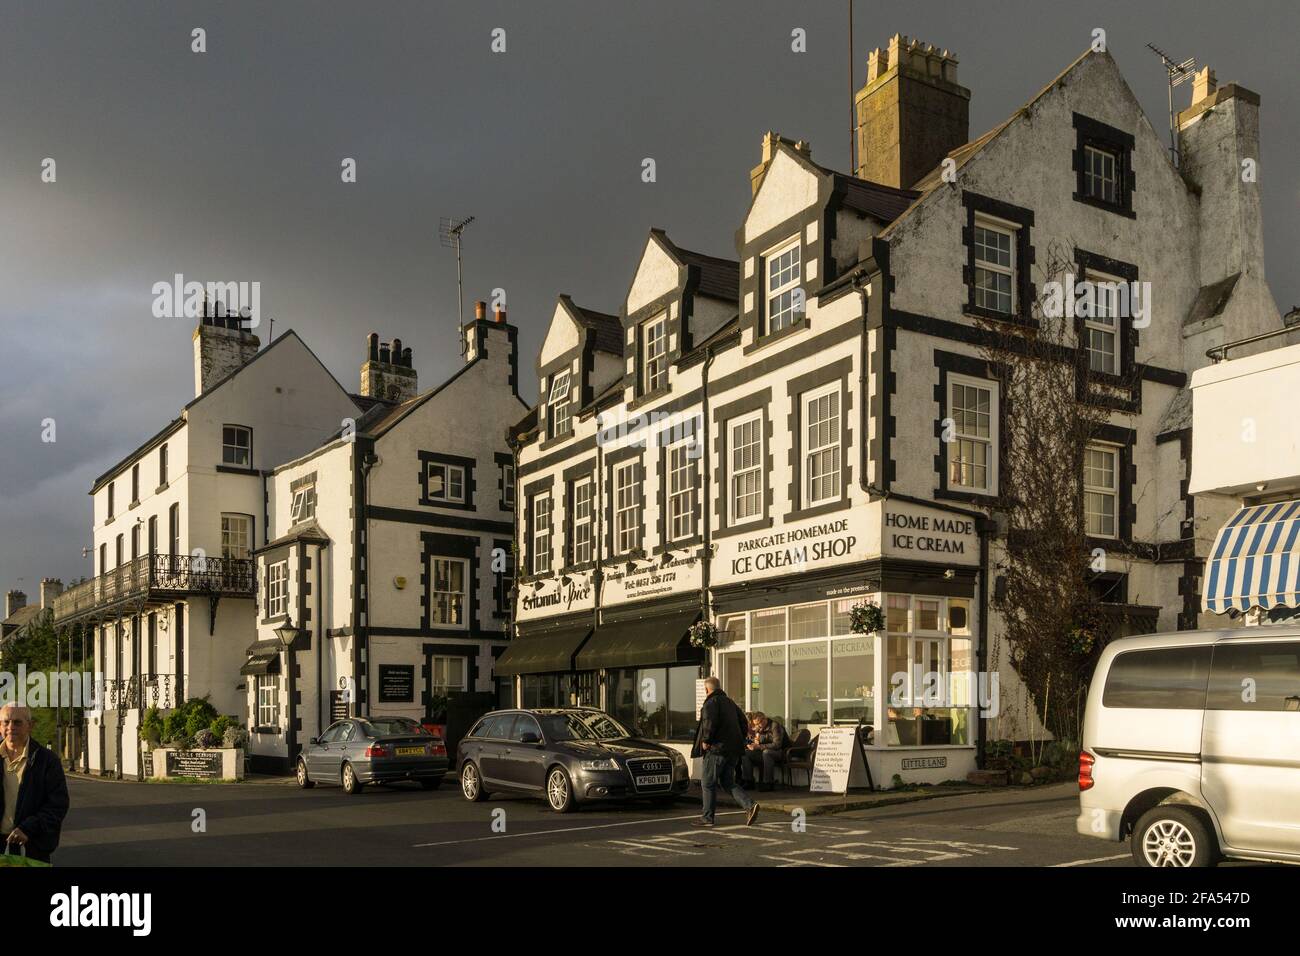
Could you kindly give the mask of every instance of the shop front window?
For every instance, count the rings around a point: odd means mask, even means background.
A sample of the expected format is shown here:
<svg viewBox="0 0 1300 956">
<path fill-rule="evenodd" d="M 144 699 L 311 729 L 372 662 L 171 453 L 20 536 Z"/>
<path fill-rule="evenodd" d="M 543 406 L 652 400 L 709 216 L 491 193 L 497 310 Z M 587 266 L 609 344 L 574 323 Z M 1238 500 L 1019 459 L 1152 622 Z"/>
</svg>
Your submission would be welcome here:
<svg viewBox="0 0 1300 956">
<path fill-rule="evenodd" d="M 786 677 L 786 646 L 782 644 L 751 647 L 751 672 L 750 701 L 753 710 L 760 711 L 788 726 L 785 691 Z"/>
<path fill-rule="evenodd" d="M 575 673 L 521 675 L 521 706 L 528 709 L 581 706 L 597 706 L 596 671 L 584 671 Z"/>
<path fill-rule="evenodd" d="M 863 722 L 870 726 L 874 723 L 875 669 L 874 637 L 866 636 L 854 636 L 832 642 L 831 676 L 833 697 L 832 710 L 834 723 Z"/>
<path fill-rule="evenodd" d="M 970 708 L 973 704 L 972 681 L 973 644 L 969 638 L 952 637 L 949 633 L 953 618 L 951 610 L 945 615 L 943 599 L 891 595 L 888 600 L 889 634 L 886 639 L 886 674 L 889 684 L 886 714 L 887 734 L 882 742 L 892 746 L 966 745 L 970 743 Z M 965 602 L 951 602 L 961 605 L 960 623 L 965 625 Z"/>
<path fill-rule="evenodd" d="M 790 644 L 790 720 L 787 727 L 793 734 L 806 727 L 810 729 L 828 724 L 827 689 L 827 641 L 815 641 Z"/>
<path fill-rule="evenodd" d="M 695 711 L 695 681 L 699 673 L 697 664 L 668 667 L 614 669 L 608 672 L 608 708 L 611 715 L 635 731 L 641 737 L 658 740 L 693 740 L 696 728 Z"/>
</svg>

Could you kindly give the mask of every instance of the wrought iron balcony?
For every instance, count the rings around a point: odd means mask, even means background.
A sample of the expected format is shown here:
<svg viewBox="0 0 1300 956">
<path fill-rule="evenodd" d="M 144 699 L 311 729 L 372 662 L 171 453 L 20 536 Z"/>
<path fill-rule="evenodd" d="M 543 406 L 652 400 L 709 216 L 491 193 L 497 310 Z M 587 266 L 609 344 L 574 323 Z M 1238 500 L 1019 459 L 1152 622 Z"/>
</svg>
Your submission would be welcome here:
<svg viewBox="0 0 1300 956">
<path fill-rule="evenodd" d="M 249 598 L 254 597 L 256 578 L 253 559 L 216 558 L 181 555 L 152 554 L 139 557 L 113 570 L 70 588 L 54 600 L 54 623 L 59 626 L 80 622 L 125 616 L 193 596 L 209 596 L 215 613 L 215 602 L 222 596 Z"/>
<path fill-rule="evenodd" d="M 172 674 L 144 674 L 128 678 L 104 679 L 99 686 L 99 703 L 102 710 L 146 709 L 150 707 L 170 709 L 176 706 L 173 692 L 174 678 Z"/>
</svg>

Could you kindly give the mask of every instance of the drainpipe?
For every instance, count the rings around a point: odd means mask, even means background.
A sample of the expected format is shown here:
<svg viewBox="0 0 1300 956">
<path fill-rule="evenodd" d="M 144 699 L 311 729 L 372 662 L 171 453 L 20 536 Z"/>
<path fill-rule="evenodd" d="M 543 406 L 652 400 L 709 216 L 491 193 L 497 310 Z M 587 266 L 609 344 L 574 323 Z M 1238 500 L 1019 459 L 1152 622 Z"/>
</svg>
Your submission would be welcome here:
<svg viewBox="0 0 1300 956">
<path fill-rule="evenodd" d="M 513 500 L 512 525 L 513 529 L 511 561 L 514 567 L 514 574 L 511 584 L 509 614 L 506 624 L 507 636 L 512 644 L 517 635 L 516 624 L 518 617 L 519 588 L 518 579 L 521 573 L 520 558 L 522 554 L 521 543 L 521 486 L 519 470 L 519 460 L 520 444 L 518 438 L 507 429 L 507 442 L 512 454 L 514 482 L 515 486 Z M 521 702 L 521 680 L 511 677 L 512 705 L 518 706 Z"/>
<path fill-rule="evenodd" d="M 596 417 L 597 432 L 596 455 L 596 473 L 594 477 L 595 507 L 595 538 L 593 542 L 593 567 L 592 576 L 593 598 L 592 627 L 593 631 L 599 627 L 603 574 L 603 556 L 602 551 L 604 510 L 603 505 L 603 443 L 601 439 L 600 414 L 597 410 Z M 597 702 L 604 710 L 606 695 L 605 681 L 598 676 L 597 685 Z"/>
<path fill-rule="evenodd" d="M 706 347 L 706 356 L 702 372 L 702 423 L 696 440 L 702 442 L 701 453 L 704 465 L 702 486 L 705 490 L 711 488 L 711 461 L 709 449 L 709 407 L 708 378 L 710 368 L 715 356 L 713 347 Z M 701 561 L 701 613 L 706 621 L 710 615 L 709 587 L 712 551 L 711 538 L 711 519 L 710 502 L 706 494 L 701 504 L 701 520 L 703 524 L 703 542 Z M 709 676 L 712 662 L 711 655 L 706 659 L 704 676 Z"/>
<path fill-rule="evenodd" d="M 989 563 L 989 542 L 997 527 L 997 523 L 985 513 L 878 488 L 869 484 L 867 479 L 868 387 L 867 367 L 869 335 L 867 301 L 870 295 L 870 287 L 862 285 L 860 277 L 853 282 L 862 297 L 862 324 L 860 370 L 860 478 L 860 486 L 871 496 L 886 499 L 890 497 L 973 519 L 980 540 L 979 581 L 977 601 L 979 617 L 976 654 L 977 674 L 985 674 L 987 663 L 989 593 L 988 589 Z M 977 717 L 977 767 L 984 770 L 987 735 L 986 720 Z"/>
<path fill-rule="evenodd" d="M 327 631 L 323 615 L 324 599 L 323 592 L 327 578 L 332 583 L 332 575 L 327 575 L 323 567 L 325 549 L 324 545 L 316 545 L 316 566 L 317 572 L 315 634 L 317 718 L 317 732 L 314 736 L 319 736 L 325 728 L 324 722 L 322 673 L 323 669 L 323 648 Z"/>
<path fill-rule="evenodd" d="M 364 634 L 367 653 L 366 681 L 365 692 L 367 707 L 370 703 L 369 680 L 368 637 L 370 614 L 369 600 L 371 595 L 370 588 L 370 548 L 368 511 L 369 503 L 368 483 L 371 470 L 380 460 L 374 453 L 372 446 L 365 451 L 360 463 L 362 478 L 360 491 L 361 495 L 360 523 L 364 545 L 365 568 L 362 574 L 362 585 L 366 603 L 366 622 L 364 626 L 360 624 L 360 608 L 356 609 L 358 626 L 354 632 L 354 644 L 353 661 L 354 683 L 360 668 L 362 638 Z M 352 716 L 361 715 L 360 699 L 355 699 L 352 703 Z M 357 698 L 361 696 L 358 690 Z"/>
</svg>

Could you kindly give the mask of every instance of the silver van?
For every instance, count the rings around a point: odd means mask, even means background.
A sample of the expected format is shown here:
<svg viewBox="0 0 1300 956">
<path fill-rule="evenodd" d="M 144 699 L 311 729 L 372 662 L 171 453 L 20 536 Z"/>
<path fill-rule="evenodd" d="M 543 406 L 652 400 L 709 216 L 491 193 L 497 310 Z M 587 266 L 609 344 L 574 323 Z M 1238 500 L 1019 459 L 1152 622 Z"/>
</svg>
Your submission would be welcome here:
<svg viewBox="0 0 1300 956">
<path fill-rule="evenodd" d="M 1081 812 L 1076 821 L 1078 833 L 1118 841 L 1130 838 L 1133 857 L 1139 866 L 1208 866 L 1223 858 L 1300 863 L 1300 626 L 1274 625 L 1219 631 L 1191 631 L 1118 639 L 1106 647 L 1097 665 L 1086 707 L 1079 772 Z"/>
</svg>

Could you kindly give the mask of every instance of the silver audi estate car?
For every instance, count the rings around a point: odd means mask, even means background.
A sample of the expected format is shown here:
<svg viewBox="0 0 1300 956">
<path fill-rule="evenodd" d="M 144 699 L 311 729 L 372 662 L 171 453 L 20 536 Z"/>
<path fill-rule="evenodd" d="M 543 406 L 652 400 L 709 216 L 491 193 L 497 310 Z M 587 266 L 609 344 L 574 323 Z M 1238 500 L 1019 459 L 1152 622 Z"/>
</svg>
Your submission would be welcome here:
<svg viewBox="0 0 1300 956">
<path fill-rule="evenodd" d="M 1079 768 L 1080 806 L 1078 833 L 1115 841 L 1130 840 L 1134 859 L 1141 866 L 1208 866 L 1223 858 L 1300 863 L 1300 627 L 1278 624 L 1218 631 L 1182 632 L 1118 639 L 1102 652 L 1088 696 Z"/>
</svg>

